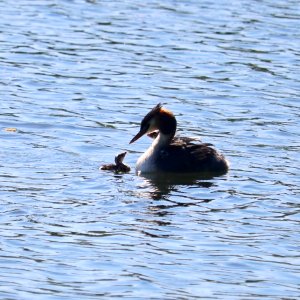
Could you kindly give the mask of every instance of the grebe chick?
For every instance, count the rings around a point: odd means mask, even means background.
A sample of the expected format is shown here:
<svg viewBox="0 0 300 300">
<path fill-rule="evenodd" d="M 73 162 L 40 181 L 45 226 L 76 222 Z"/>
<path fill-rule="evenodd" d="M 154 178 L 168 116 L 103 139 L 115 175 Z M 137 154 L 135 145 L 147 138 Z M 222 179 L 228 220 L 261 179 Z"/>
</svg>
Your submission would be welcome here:
<svg viewBox="0 0 300 300">
<path fill-rule="evenodd" d="M 213 148 L 211 144 L 203 143 L 193 138 L 175 137 L 177 122 L 175 117 L 172 112 L 166 109 L 159 103 L 144 117 L 141 123 L 140 130 L 134 138 L 129 143 L 133 143 L 145 134 L 147 134 L 154 139 L 151 146 L 148 149 L 138 160 L 136 166 L 136 170 L 138 174 L 158 172 L 200 172 L 217 173 L 222 174 L 227 172 L 229 168 L 229 164 L 225 157 Z M 158 136 L 154 132 L 158 130 Z"/>
<path fill-rule="evenodd" d="M 130 167 L 123 163 L 124 158 L 127 153 L 128 152 L 124 152 L 122 153 L 121 153 L 115 157 L 115 164 L 108 164 L 101 166 L 101 170 L 108 170 L 113 171 L 116 173 L 126 173 L 130 171 Z"/>
</svg>

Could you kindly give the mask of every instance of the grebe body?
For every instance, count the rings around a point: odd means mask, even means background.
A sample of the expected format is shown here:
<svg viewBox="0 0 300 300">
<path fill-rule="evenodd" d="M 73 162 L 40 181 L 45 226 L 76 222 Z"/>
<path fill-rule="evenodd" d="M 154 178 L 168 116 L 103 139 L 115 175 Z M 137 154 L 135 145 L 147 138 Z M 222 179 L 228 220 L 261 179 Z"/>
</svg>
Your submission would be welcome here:
<svg viewBox="0 0 300 300">
<path fill-rule="evenodd" d="M 129 142 L 132 143 L 145 134 L 147 134 L 154 138 L 152 144 L 144 154 L 137 160 L 136 170 L 139 174 L 159 172 L 175 172 L 179 173 L 190 172 L 202 172 L 225 173 L 229 170 L 229 164 L 223 155 L 213 148 L 211 144 L 203 143 L 192 138 L 179 137 L 175 137 L 177 123 L 174 114 L 158 104 L 144 117 L 141 123 L 141 127 L 139 133 Z"/>
</svg>

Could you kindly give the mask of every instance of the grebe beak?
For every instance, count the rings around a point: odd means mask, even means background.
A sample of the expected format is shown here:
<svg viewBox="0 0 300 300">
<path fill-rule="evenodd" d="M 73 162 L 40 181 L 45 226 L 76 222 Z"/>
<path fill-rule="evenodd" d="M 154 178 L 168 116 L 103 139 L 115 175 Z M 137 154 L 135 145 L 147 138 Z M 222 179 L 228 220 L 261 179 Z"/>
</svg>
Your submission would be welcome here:
<svg viewBox="0 0 300 300">
<path fill-rule="evenodd" d="M 145 128 L 141 128 L 141 129 L 136 136 L 132 137 L 134 138 L 128 143 L 130 144 L 134 142 L 144 135 L 145 133 L 146 135 L 147 129 L 148 128 L 143 129 Z"/>
</svg>

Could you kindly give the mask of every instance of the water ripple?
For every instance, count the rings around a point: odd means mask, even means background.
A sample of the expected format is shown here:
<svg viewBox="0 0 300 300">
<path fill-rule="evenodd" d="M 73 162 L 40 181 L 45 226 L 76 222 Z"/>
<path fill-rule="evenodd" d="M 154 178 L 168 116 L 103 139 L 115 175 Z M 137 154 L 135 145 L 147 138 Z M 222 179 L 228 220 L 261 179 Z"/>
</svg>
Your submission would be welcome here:
<svg viewBox="0 0 300 300">
<path fill-rule="evenodd" d="M 296 299 L 300 297 L 299 280 L 299 213 L 299 90 L 299 31 L 300 9 L 298 1 L 233 1 L 230 6 L 224 1 L 145 1 L 42 1 L 36 2 L 6 0 L 0 3 L 2 17 L 0 22 L 1 42 L 1 89 L 0 136 L 2 143 L 0 157 L 0 191 L 2 198 L 0 261 L 0 297 L 4 299 L 96 299 L 100 298 L 161 299 Z M 231 161 L 232 168 L 226 176 L 200 178 L 177 176 L 137 177 L 133 172 L 121 175 L 98 171 L 99 165 L 112 161 L 117 153 L 127 150 L 126 162 L 133 167 L 137 158 L 151 142 L 145 138 L 132 146 L 128 145 L 145 113 L 158 102 L 164 102 L 177 116 L 180 135 L 199 136 L 203 141 L 214 143 Z"/>
</svg>

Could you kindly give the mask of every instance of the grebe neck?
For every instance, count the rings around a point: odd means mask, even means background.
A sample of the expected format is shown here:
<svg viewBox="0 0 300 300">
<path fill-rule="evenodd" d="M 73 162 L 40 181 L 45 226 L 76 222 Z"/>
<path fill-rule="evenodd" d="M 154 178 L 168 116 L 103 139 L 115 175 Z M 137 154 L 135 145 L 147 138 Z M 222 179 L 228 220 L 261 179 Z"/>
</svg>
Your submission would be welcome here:
<svg viewBox="0 0 300 300">
<path fill-rule="evenodd" d="M 169 145 L 171 142 L 175 134 L 176 133 L 168 134 L 162 133 L 160 130 L 159 133 L 157 137 L 156 137 L 152 143 L 152 147 L 156 149 L 160 149 L 165 147 Z"/>
<path fill-rule="evenodd" d="M 158 166 L 156 164 L 156 160 L 159 155 L 160 151 L 162 150 L 169 145 L 171 141 L 174 136 L 174 134 L 165 134 L 160 131 L 158 135 L 153 141 L 151 145 L 146 151 L 146 152 L 141 155 L 137 162 L 136 169 L 137 173 L 139 174 L 142 172 L 153 172 L 158 170 Z"/>
</svg>

